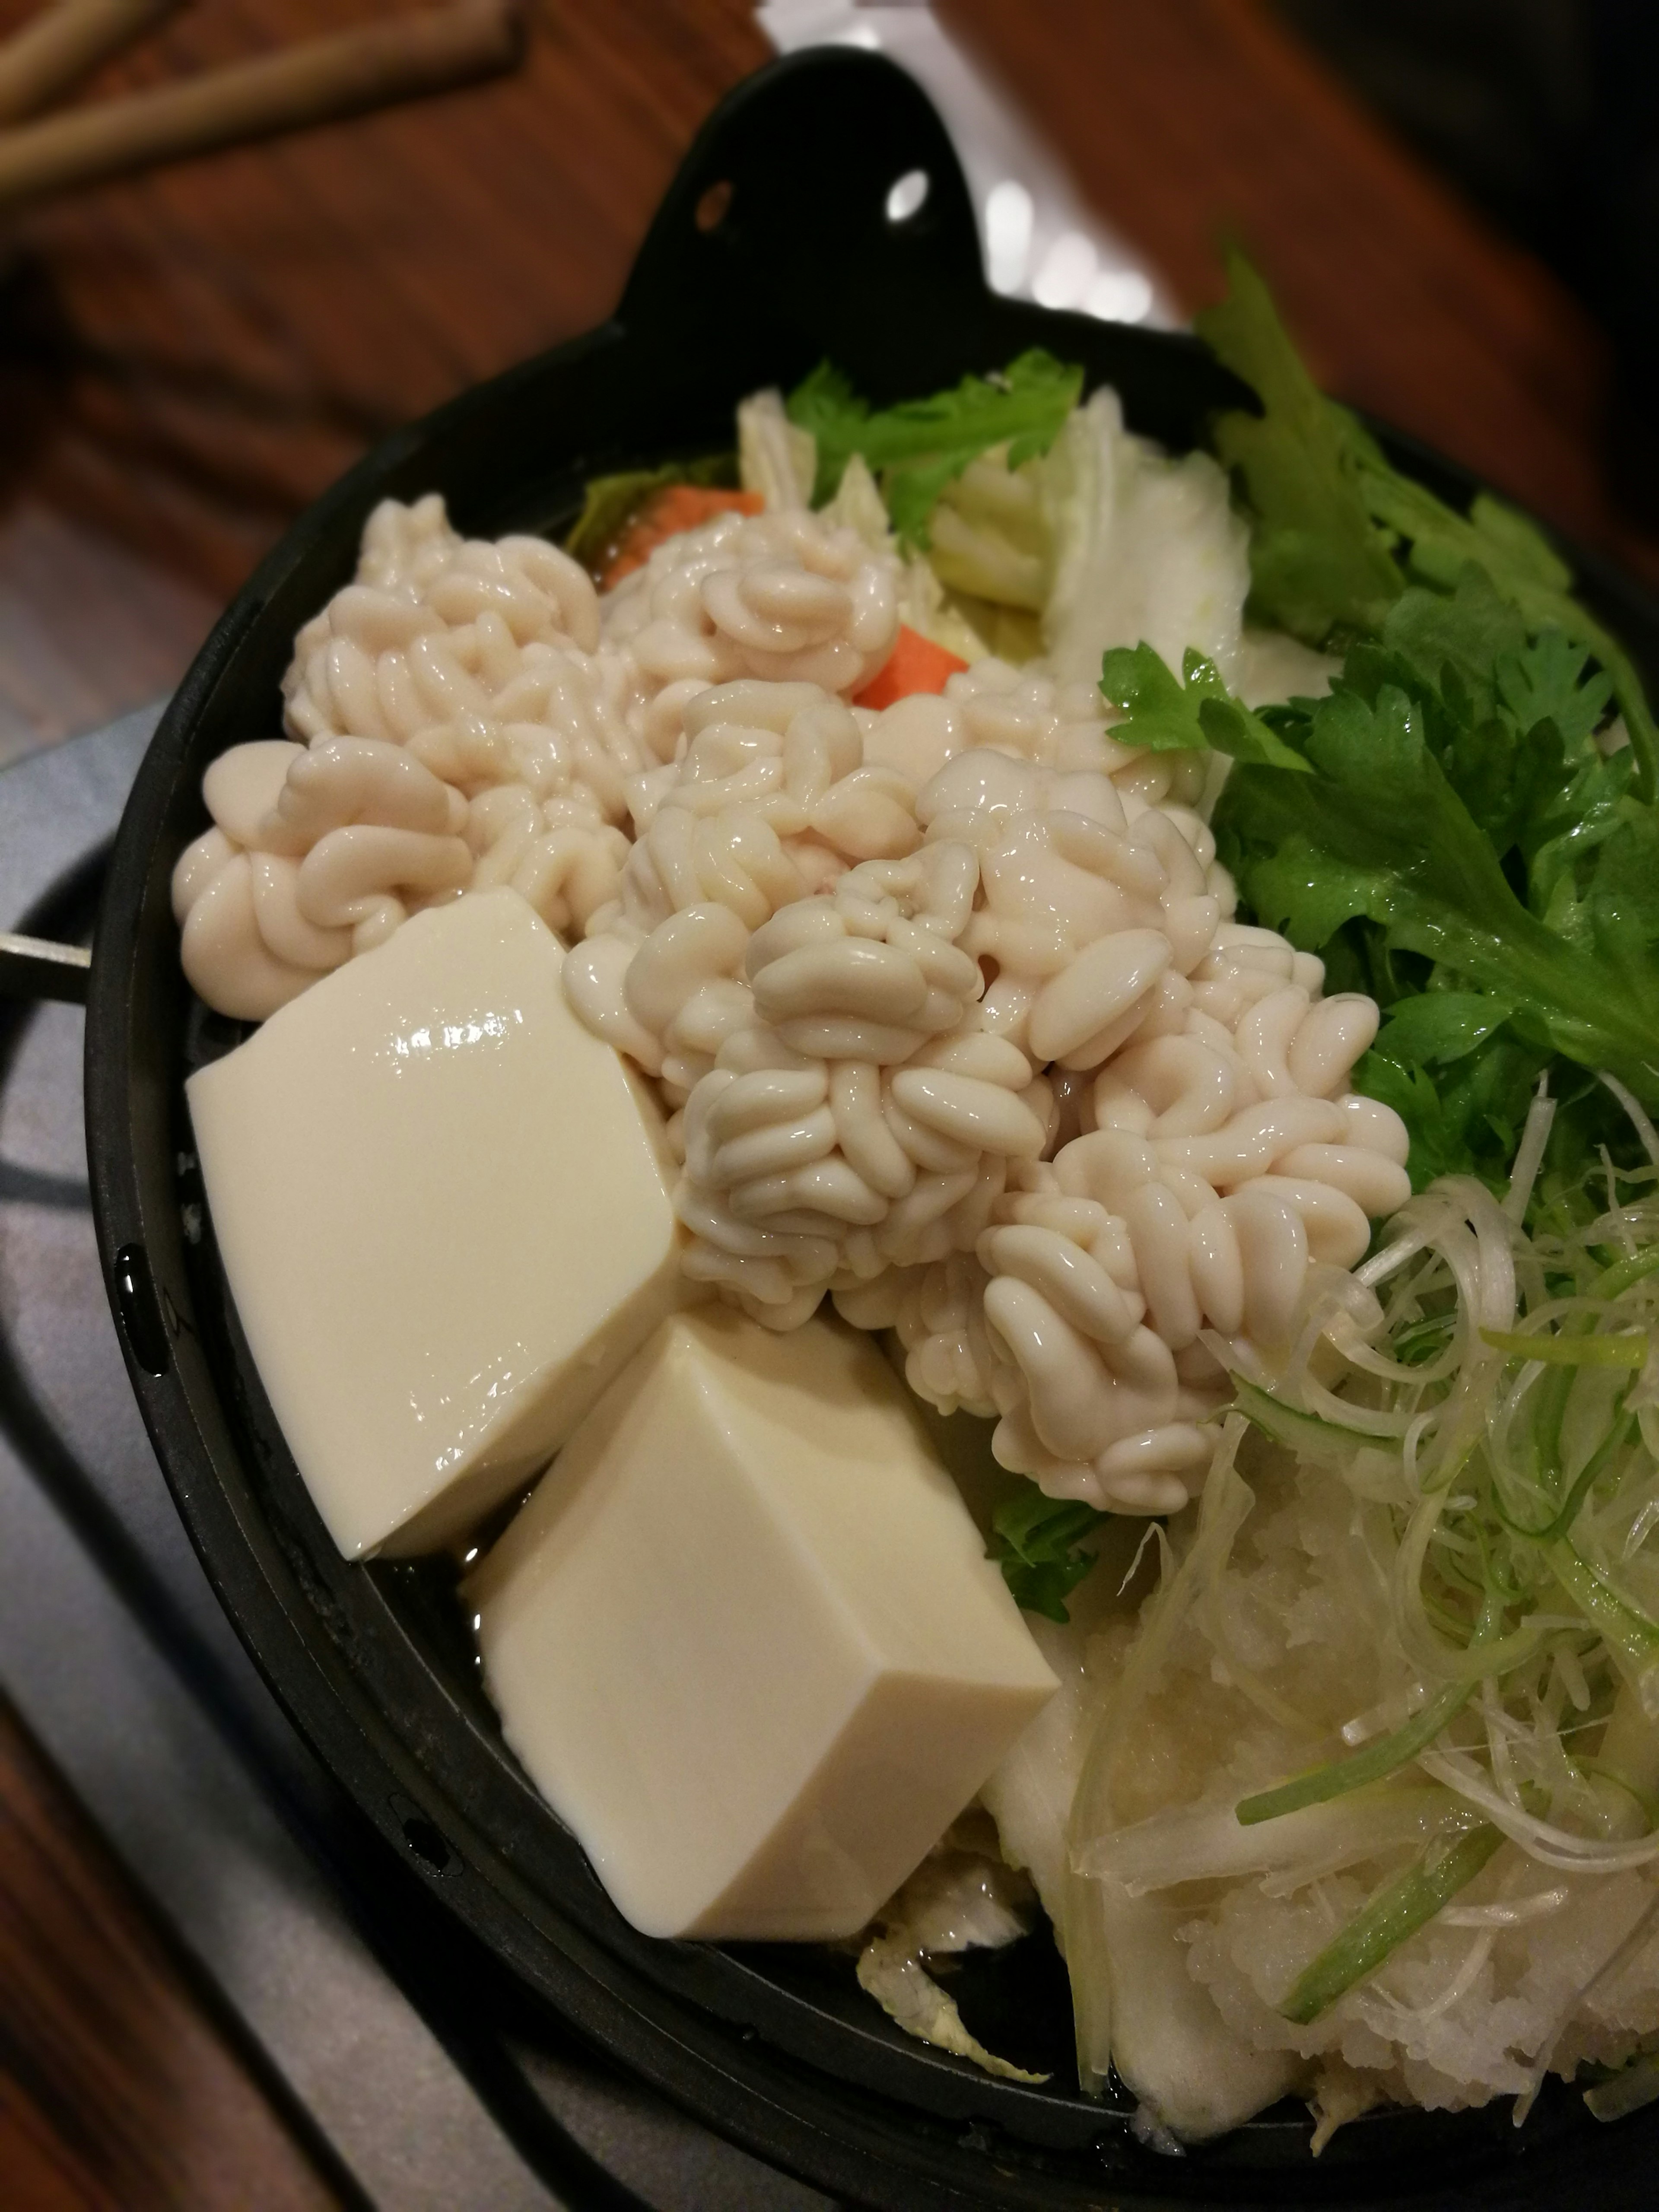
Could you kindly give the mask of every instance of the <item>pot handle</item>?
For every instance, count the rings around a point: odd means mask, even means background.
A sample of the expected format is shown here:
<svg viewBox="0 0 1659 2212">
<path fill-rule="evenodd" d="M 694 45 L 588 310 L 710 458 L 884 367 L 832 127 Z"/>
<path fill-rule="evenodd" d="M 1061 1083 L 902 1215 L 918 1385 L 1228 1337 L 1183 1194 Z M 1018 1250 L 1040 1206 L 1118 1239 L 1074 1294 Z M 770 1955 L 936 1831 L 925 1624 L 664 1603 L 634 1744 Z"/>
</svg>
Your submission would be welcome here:
<svg viewBox="0 0 1659 2212">
<path fill-rule="evenodd" d="M 831 353 L 860 388 L 878 401 L 956 380 L 965 348 L 990 337 L 1001 305 L 986 287 L 972 204 L 957 155 L 939 116 L 915 80 L 881 55 L 830 46 L 781 57 L 734 88 L 704 125 L 669 189 L 637 258 L 617 315 L 629 339 L 659 339 L 691 375 L 707 355 L 763 354 L 807 366 Z"/>
<path fill-rule="evenodd" d="M 0 932 L 0 999 L 47 1000 L 84 1005 L 87 1000 L 91 957 L 91 949 L 16 933 Z"/>
</svg>

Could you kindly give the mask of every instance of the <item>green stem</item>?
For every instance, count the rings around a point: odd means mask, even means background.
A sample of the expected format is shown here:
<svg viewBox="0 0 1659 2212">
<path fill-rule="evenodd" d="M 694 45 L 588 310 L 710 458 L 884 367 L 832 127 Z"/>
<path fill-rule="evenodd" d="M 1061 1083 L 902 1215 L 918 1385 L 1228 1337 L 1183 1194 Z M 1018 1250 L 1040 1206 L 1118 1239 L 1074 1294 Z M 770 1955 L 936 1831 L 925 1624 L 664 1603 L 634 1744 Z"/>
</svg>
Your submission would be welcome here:
<svg viewBox="0 0 1659 2212">
<path fill-rule="evenodd" d="M 1659 1627 L 1628 1600 L 1576 1547 L 1568 1537 L 1545 1547 L 1544 1557 L 1555 1577 L 1600 1635 L 1636 1693 L 1643 1711 L 1650 1718 L 1659 1718 Z"/>
<path fill-rule="evenodd" d="M 1498 1828 L 1484 1822 L 1473 1826 L 1437 1856 L 1434 1846 L 1407 1872 L 1373 1897 L 1301 1975 L 1279 2008 L 1282 2015 L 1297 2025 L 1309 2025 L 1352 1986 L 1376 1972 L 1395 1949 L 1423 1926 L 1480 1872 L 1504 1840 Z"/>
<path fill-rule="evenodd" d="M 1575 1337 L 1483 1328 L 1479 1332 L 1483 1343 L 1514 1357 L 1556 1366 L 1594 1366 L 1640 1368 L 1648 1358 L 1649 1332 Z"/>
<path fill-rule="evenodd" d="M 1561 1434 L 1567 1405 L 1577 1379 L 1571 1365 L 1563 1365 L 1546 1373 L 1540 1380 L 1536 1449 L 1540 1472 L 1547 1467 L 1552 1485 L 1559 1474 Z M 1594 1334 L 1594 1317 L 1579 1313 L 1571 1317 L 1561 1334 L 1574 1338 Z"/>
<path fill-rule="evenodd" d="M 1621 1417 L 1625 1394 L 1621 1394 L 1615 1413 L 1614 1425 L 1581 1471 L 1558 1513 L 1540 1529 L 1532 1530 L 1503 1515 L 1506 1525 L 1522 1539 L 1543 1545 L 1552 1544 L 1568 1533 L 1593 1485 L 1599 1479 L 1615 1450 L 1628 1439 L 1636 1417 Z"/>
<path fill-rule="evenodd" d="M 1610 1266 L 1591 1285 L 1588 1295 L 1597 1299 L 1617 1298 L 1639 1281 L 1659 1270 L 1659 1246 L 1655 1246 Z"/>
<path fill-rule="evenodd" d="M 1235 1407 L 1273 1440 L 1316 1455 L 1337 1453 L 1346 1457 L 1357 1448 L 1368 1448 L 1387 1452 L 1399 1450 L 1399 1439 L 1334 1422 L 1287 1405 L 1261 1388 L 1241 1379 L 1237 1382 Z"/>
<path fill-rule="evenodd" d="M 1418 1756 L 1435 1741 L 1468 1700 L 1475 1686 L 1472 1682 L 1449 1686 L 1397 1730 L 1348 1757 L 1313 1770 L 1271 1790 L 1244 1798 L 1235 1809 L 1240 1825 L 1252 1826 L 1377 1783 Z"/>
<path fill-rule="evenodd" d="M 1659 753 L 1659 737 L 1639 679 L 1626 654 L 1599 625 L 1578 613 L 1583 640 L 1595 653 L 1612 682 L 1615 699 L 1629 736 L 1635 768 L 1633 781 L 1637 795 L 1651 805 L 1659 800 L 1659 776 L 1655 769 Z"/>
<path fill-rule="evenodd" d="M 1449 1685 L 1400 1729 L 1359 1751 L 1240 1802 L 1235 1814 L 1240 1825 L 1255 1825 L 1313 1803 L 1321 1802 L 1380 1781 L 1428 1748 L 1468 1701 L 1474 1687 L 1474 1680 Z M 1502 1605 L 1489 1590 L 1470 1638 L 1470 1650 L 1492 1644 L 1502 1622 Z"/>
</svg>

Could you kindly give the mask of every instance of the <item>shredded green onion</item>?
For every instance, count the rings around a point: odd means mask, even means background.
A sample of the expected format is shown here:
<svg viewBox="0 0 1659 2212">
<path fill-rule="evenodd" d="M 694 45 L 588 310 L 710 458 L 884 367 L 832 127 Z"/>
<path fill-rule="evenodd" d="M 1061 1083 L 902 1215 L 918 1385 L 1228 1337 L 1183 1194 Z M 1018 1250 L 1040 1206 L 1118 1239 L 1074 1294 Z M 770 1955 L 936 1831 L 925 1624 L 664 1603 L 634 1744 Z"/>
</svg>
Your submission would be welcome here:
<svg viewBox="0 0 1659 2212">
<path fill-rule="evenodd" d="M 1520 1146 L 1517 1193 L 1507 1207 L 1473 1177 L 1445 1177 L 1411 1200 L 1327 1319 L 1310 1303 L 1280 1373 L 1235 1377 L 1236 1411 L 1206 1488 L 1196 1536 L 1182 1548 L 1090 1747 L 1069 1840 L 1078 1875 L 1115 1866 L 1124 1832 L 1111 1779 L 1141 1704 L 1167 1694 L 1175 1665 L 1261 1717 L 1224 1723 L 1242 1729 L 1237 1772 L 1270 1772 L 1331 1738 L 1340 1708 L 1307 1658 L 1334 1602 L 1355 1606 L 1368 1628 L 1354 1676 L 1376 1724 L 1410 1716 L 1356 1749 L 1249 1795 L 1189 1809 L 1221 1822 L 1212 1850 L 1268 1855 L 1273 1881 L 1261 1903 L 1320 1891 L 1338 1869 L 1327 1823 L 1288 1816 L 1343 1800 L 1341 1868 L 1359 1873 L 1372 1894 L 1274 2005 L 1306 2027 L 1370 1977 L 1481 1871 L 1506 1839 L 1553 1876 L 1659 1867 L 1659 1395 L 1649 1375 L 1659 1321 L 1659 1162 L 1619 1167 L 1608 1155 L 1571 1182 L 1548 1166 L 1549 1100 L 1539 1097 Z M 1453 1808 L 1436 1839 L 1401 1873 L 1399 1836 L 1382 1815 L 1390 1781 L 1440 1785 Z M 1608 2105 L 1645 2093 L 1645 2071 L 1607 2093 Z M 1347 1524 L 1322 1504 L 1334 1483 L 1348 1492 Z M 1246 1530 L 1259 1483 L 1273 1516 Z M 1485 2002 L 1453 1977 L 1448 2006 Z"/>
<path fill-rule="evenodd" d="M 1618 1298 L 1637 1284 L 1659 1270 L 1659 1246 L 1655 1246 L 1611 1266 L 1591 1285 L 1589 1295 L 1593 1297 L 1609 1300 Z"/>
<path fill-rule="evenodd" d="M 1241 1380 L 1237 1382 L 1236 1404 L 1258 1428 L 1278 1442 L 1303 1449 L 1314 1457 L 1348 1456 L 1357 1449 L 1385 1447 L 1389 1440 L 1360 1429 L 1336 1423 L 1299 1409 L 1252 1383 Z"/>
<path fill-rule="evenodd" d="M 1300 1976 L 1279 2008 L 1284 2017 L 1300 2026 L 1312 2022 L 1351 1987 L 1374 1974 L 1397 1948 L 1425 1924 L 1482 1870 L 1504 1840 L 1502 1832 L 1488 1823 L 1479 1823 L 1443 1848 L 1431 1847 L 1411 1869 L 1374 1896 Z"/>
<path fill-rule="evenodd" d="M 1650 1346 L 1647 1334 L 1595 1335 L 1573 1338 L 1482 1328 L 1480 1333 L 1482 1341 L 1490 1346 L 1522 1358 L 1549 1364 L 1640 1368 L 1645 1362 Z"/>
<path fill-rule="evenodd" d="M 1475 1685 L 1468 1681 L 1448 1687 L 1401 1728 L 1349 1757 L 1311 1771 L 1272 1790 L 1244 1798 L 1235 1809 L 1240 1825 L 1251 1826 L 1368 1786 L 1387 1778 L 1431 1745 L 1467 1703 Z"/>
<path fill-rule="evenodd" d="M 1548 1547 L 1546 1555 L 1553 1575 L 1600 1633 L 1650 1717 L 1659 1718 L 1659 1627 L 1636 1604 L 1614 1588 L 1606 1573 L 1583 1557 L 1571 1541 L 1565 1540 Z"/>
<path fill-rule="evenodd" d="M 1542 1528 L 1534 1531 L 1513 1522 L 1505 1515 L 1506 1524 L 1516 1533 L 1541 1545 L 1547 1545 L 1567 1534 L 1594 1486 L 1607 1468 L 1617 1449 L 1629 1441 L 1634 1425 L 1633 1418 L 1626 1417 L 1611 1431 L 1585 1463 L 1558 1513 Z"/>
</svg>

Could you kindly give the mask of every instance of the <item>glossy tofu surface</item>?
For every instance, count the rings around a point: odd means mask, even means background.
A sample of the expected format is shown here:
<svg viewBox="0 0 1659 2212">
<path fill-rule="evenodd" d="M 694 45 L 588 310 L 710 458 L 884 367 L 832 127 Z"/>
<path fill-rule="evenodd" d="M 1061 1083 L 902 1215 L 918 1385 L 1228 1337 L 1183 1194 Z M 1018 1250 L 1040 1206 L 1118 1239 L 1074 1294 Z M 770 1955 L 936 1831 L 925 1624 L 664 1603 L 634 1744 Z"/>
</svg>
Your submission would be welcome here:
<svg viewBox="0 0 1659 2212">
<path fill-rule="evenodd" d="M 623 1364 L 684 1296 L 659 1113 L 614 1051 L 583 1028 L 564 1002 L 560 943 L 516 893 L 502 889 L 416 915 L 385 945 L 327 975 L 277 1012 L 242 1046 L 190 1079 L 187 1097 L 218 1246 L 254 1362 L 301 1474 L 343 1554 L 416 1551 L 447 1540 L 546 1462 Z"/>
<path fill-rule="evenodd" d="M 647 1934 L 780 1939 L 842 1936 L 860 1928 L 968 1802 L 1055 1683 L 897 1381 L 872 1340 L 823 1319 L 783 1336 L 712 1306 L 666 1322 L 592 1413 L 471 1583 L 487 1679 L 510 1742 L 538 1787 L 579 1837 L 621 1911 Z"/>
</svg>

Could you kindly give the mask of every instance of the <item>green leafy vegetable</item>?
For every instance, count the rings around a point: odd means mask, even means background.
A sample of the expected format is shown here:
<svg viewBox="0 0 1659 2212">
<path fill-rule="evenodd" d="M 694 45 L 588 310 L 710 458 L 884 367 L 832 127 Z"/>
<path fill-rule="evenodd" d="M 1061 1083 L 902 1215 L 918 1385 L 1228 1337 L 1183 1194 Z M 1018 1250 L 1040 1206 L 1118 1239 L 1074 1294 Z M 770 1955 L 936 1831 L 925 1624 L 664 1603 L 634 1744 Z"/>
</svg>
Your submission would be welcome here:
<svg viewBox="0 0 1659 2212">
<path fill-rule="evenodd" d="M 1389 1056 L 1401 1047 L 1389 1023 L 1374 1049 L 1362 1058 L 1354 1073 L 1355 1089 L 1394 1108 L 1407 1126 L 1411 1147 L 1407 1164 L 1413 1187 L 1421 1189 L 1441 1175 L 1477 1173 L 1495 1188 L 1504 1182 L 1540 1073 L 1553 1066 L 1549 1052 L 1522 1043 L 1506 1029 L 1496 1033 L 1486 1048 L 1472 1053 L 1444 1074 Z M 1563 1114 L 1558 1125 L 1565 1131 L 1572 1127 L 1571 1118 Z M 1562 1064 L 1553 1063 L 1553 1081 Z"/>
<path fill-rule="evenodd" d="M 583 510 L 564 539 L 564 549 L 592 574 L 599 574 L 629 525 L 658 491 L 679 483 L 734 488 L 738 481 L 735 457 L 728 453 L 667 464 L 656 469 L 624 471 L 591 479 L 586 486 Z"/>
<path fill-rule="evenodd" d="M 1010 1590 L 1021 1607 L 1063 1624 L 1069 1619 L 1064 1600 L 1096 1564 L 1094 1551 L 1083 1541 L 1103 1525 L 1108 1516 L 1081 1502 L 1049 1498 L 1035 1483 L 1027 1481 L 997 1509 L 993 1517 L 994 1537 L 991 1556 L 998 1561 Z"/>
<path fill-rule="evenodd" d="M 1539 1073 L 1562 1058 L 1586 1071 L 1611 1070 L 1647 1103 L 1659 1103 L 1659 817 L 1629 794 L 1629 752 L 1604 759 L 1593 734 L 1607 692 L 1557 631 L 1519 637 L 1483 580 L 1472 578 L 1457 594 L 1436 599 L 1413 589 L 1395 603 L 1380 641 L 1354 646 L 1328 697 L 1255 714 L 1229 697 L 1212 665 L 1189 652 L 1181 683 L 1146 643 L 1106 654 L 1101 688 L 1127 714 L 1119 738 L 1159 750 L 1209 745 L 1237 763 L 1213 817 L 1223 855 L 1255 914 L 1337 969 L 1331 981 L 1370 990 L 1391 1014 L 1360 1080 L 1402 1115 L 1418 1147 L 1414 1176 L 1480 1165 L 1503 1172 Z M 1449 1085 L 1427 1071 L 1454 1068 Z"/>
<path fill-rule="evenodd" d="M 1217 837 L 1251 908 L 1300 945 L 1325 952 L 1340 932 L 1391 1018 L 1361 1079 L 1404 1115 L 1439 1167 L 1506 1164 L 1528 1094 L 1555 1057 L 1617 1074 L 1646 1103 L 1659 1101 L 1659 821 L 1628 793 L 1629 758 L 1604 760 L 1588 734 L 1570 751 L 1553 714 L 1528 725 L 1528 690 L 1559 643 L 1551 635 L 1492 666 L 1497 711 L 1486 718 L 1448 659 L 1437 688 L 1401 654 L 1356 647 L 1328 700 L 1276 717 L 1279 735 L 1316 772 L 1294 778 L 1254 763 L 1236 770 L 1216 811 Z M 1423 1070 L 1455 1065 L 1449 1099 Z"/>
<path fill-rule="evenodd" d="M 1210 748 L 1237 759 L 1309 774 L 1308 763 L 1282 743 L 1263 720 L 1231 696 L 1213 663 L 1193 647 L 1184 656 L 1182 679 L 1178 682 L 1153 647 L 1143 641 L 1136 647 L 1111 648 L 1103 656 L 1101 690 L 1109 701 L 1123 710 L 1128 719 L 1113 728 L 1113 738 L 1124 744 L 1158 750 Z"/>
<path fill-rule="evenodd" d="M 1316 645 L 1378 634 L 1409 580 L 1449 592 L 1473 570 L 1533 636 L 1548 629 L 1597 660 L 1630 736 L 1637 793 L 1654 801 L 1659 735 L 1630 659 L 1602 625 L 1571 595 L 1571 574 L 1534 525 L 1485 493 L 1462 514 L 1390 464 L 1376 441 L 1352 415 L 1319 394 L 1284 329 L 1262 279 L 1241 253 L 1230 256 L 1228 296 L 1199 318 L 1199 330 L 1221 361 L 1257 393 L 1261 413 L 1224 412 L 1213 428 L 1216 453 L 1234 471 L 1253 514 L 1252 605 L 1258 617 Z M 1547 705 L 1531 714 L 1534 723 L 1547 719 Z M 1490 650 L 1478 655 L 1482 669 L 1492 664 Z"/>
<path fill-rule="evenodd" d="M 1328 698 L 1254 713 L 1229 696 L 1212 664 L 1189 652 L 1180 682 L 1146 643 L 1106 654 L 1101 689 L 1127 716 L 1115 729 L 1122 742 L 1162 750 L 1209 746 L 1237 763 L 1213 815 L 1221 854 L 1256 917 L 1326 960 L 1330 988 L 1359 988 L 1377 998 L 1388 1018 L 1356 1081 L 1402 1115 L 1412 1139 L 1411 1174 L 1419 1188 L 1440 1173 L 1474 1171 L 1502 1182 L 1540 1074 L 1564 1108 L 1559 1150 L 1585 1157 L 1609 1136 L 1631 1142 L 1595 1073 L 1611 1070 L 1650 1106 L 1659 1103 L 1659 814 L 1632 794 L 1633 758 L 1628 747 L 1604 756 L 1597 739 L 1609 682 L 1558 629 L 1533 635 L 1480 573 L 1468 571 L 1450 594 L 1413 586 L 1389 610 L 1380 637 L 1353 645 Z"/>
<path fill-rule="evenodd" d="M 1412 586 L 1389 609 L 1379 636 L 1353 644 L 1328 697 L 1254 712 L 1229 696 L 1212 664 L 1189 652 L 1180 681 L 1146 643 L 1106 654 L 1101 688 L 1125 713 L 1120 738 L 1158 750 L 1207 746 L 1237 763 L 1214 813 L 1218 844 L 1245 902 L 1261 920 L 1326 959 L 1331 987 L 1365 989 L 1389 1018 L 1357 1079 L 1407 1121 L 1418 1187 L 1438 1173 L 1472 1170 L 1501 1180 L 1540 1075 L 1547 1072 L 1581 1153 L 1602 1140 L 1613 1110 L 1593 1074 L 1610 1070 L 1648 1105 L 1659 1104 L 1659 814 L 1633 794 L 1635 761 L 1629 747 L 1604 753 L 1598 740 L 1610 679 L 1556 628 L 1533 634 L 1480 571 L 1468 569 L 1449 593 Z"/>
<path fill-rule="evenodd" d="M 1303 2026 L 1315 2021 L 1350 1987 L 1375 1972 L 1398 1946 L 1426 1923 L 1481 1871 L 1504 1841 L 1501 1831 L 1487 1823 L 1479 1823 L 1449 1843 L 1433 1846 L 1407 1872 L 1379 1891 L 1300 1976 L 1280 2008 L 1283 2017 Z"/>
<path fill-rule="evenodd" d="M 1323 645 L 1332 635 L 1373 632 L 1405 585 L 1387 535 L 1371 518 L 1362 488 L 1359 466 L 1370 444 L 1352 418 L 1320 394 L 1283 328 L 1263 281 L 1245 258 L 1236 252 L 1230 258 L 1228 296 L 1197 318 L 1198 331 L 1224 364 L 1256 392 L 1263 410 L 1259 416 L 1239 411 L 1221 416 L 1212 434 L 1217 454 L 1241 477 L 1255 518 L 1251 554 L 1254 609 L 1261 621 L 1286 629 L 1311 645 Z"/>
<path fill-rule="evenodd" d="M 813 503 L 820 505 L 834 495 L 848 459 L 857 452 L 880 480 L 893 526 L 905 544 L 926 545 L 929 518 L 942 491 L 978 455 L 1006 444 L 1010 468 L 1048 451 L 1080 396 L 1083 372 L 1036 349 L 1020 356 L 997 378 L 968 377 L 951 390 L 875 411 L 855 393 L 847 375 L 827 362 L 819 365 L 787 398 L 789 419 L 816 438 L 819 462 Z"/>
<path fill-rule="evenodd" d="M 1388 1025 L 1376 1049 L 1403 1068 L 1448 1065 L 1462 1059 L 1482 1045 L 1517 1011 L 1514 1001 L 1477 993 L 1443 988 L 1399 1000 L 1390 1008 Z"/>
<path fill-rule="evenodd" d="M 1517 611 L 1531 633 L 1552 628 L 1599 661 L 1626 726 L 1634 758 L 1636 787 L 1649 802 L 1656 798 L 1656 728 L 1639 680 L 1627 656 L 1603 626 L 1571 595 L 1571 574 L 1532 523 L 1486 494 L 1477 495 L 1467 516 L 1460 514 L 1420 485 L 1393 469 L 1373 445 L 1374 459 L 1364 473 L 1364 491 L 1371 513 L 1411 541 L 1410 565 L 1413 574 L 1443 588 L 1455 585 L 1472 568 L 1485 575 L 1497 592 Z"/>
<path fill-rule="evenodd" d="M 1395 469 L 1363 425 L 1316 392 L 1254 269 L 1234 255 L 1229 297 L 1200 322 L 1219 358 L 1256 392 L 1261 411 L 1222 414 L 1213 437 L 1251 516 L 1254 610 L 1312 643 L 1346 647 L 1329 696 L 1254 711 L 1230 695 L 1213 665 L 1189 651 L 1179 680 L 1146 642 L 1106 653 L 1101 689 L 1125 715 L 1118 738 L 1153 750 L 1212 749 L 1236 763 L 1213 815 L 1218 846 L 1249 911 L 1325 961 L 1328 987 L 1373 995 L 1386 1018 L 1354 1081 L 1405 1121 L 1415 1188 L 1446 1173 L 1474 1173 L 1501 1185 L 1540 1078 L 1558 1105 L 1551 1159 L 1571 1170 L 1610 1143 L 1629 1158 L 1633 1133 L 1597 1077 L 1610 1072 L 1650 1109 L 1659 1108 L 1659 813 L 1654 806 L 1654 725 L 1633 671 L 1617 643 L 1572 597 L 1570 571 L 1533 524 L 1484 495 L 1462 514 Z"/>
<path fill-rule="evenodd" d="M 1648 1097 L 1659 1084 L 1659 969 L 1648 942 L 1624 975 L 1615 971 L 1598 939 L 1595 874 L 1607 856 L 1604 847 L 1583 887 L 1590 921 L 1585 933 L 1563 932 L 1523 906 L 1507 878 L 1498 854 L 1460 796 L 1431 741 L 1433 702 L 1422 688 L 1382 683 L 1370 698 L 1342 681 L 1297 732 L 1316 775 L 1291 779 L 1275 770 L 1245 766 L 1231 781 L 1218 820 L 1241 859 L 1246 895 L 1264 921 L 1284 928 L 1295 942 L 1323 944 L 1345 921 L 1361 916 L 1381 927 L 1386 945 L 1453 970 L 1483 991 L 1515 1000 L 1556 1051 L 1593 1068 L 1611 1067 Z M 1659 879 L 1654 880 L 1640 921 L 1659 937 Z"/>
</svg>

